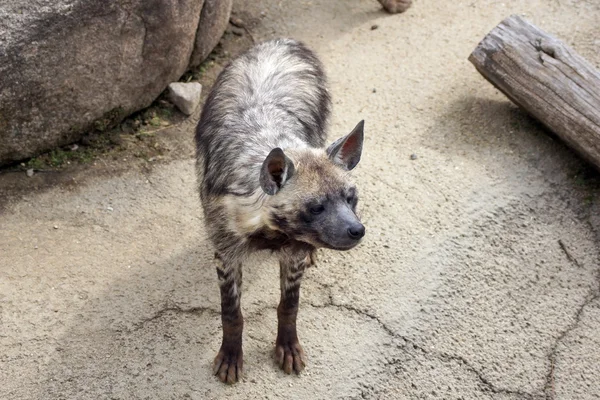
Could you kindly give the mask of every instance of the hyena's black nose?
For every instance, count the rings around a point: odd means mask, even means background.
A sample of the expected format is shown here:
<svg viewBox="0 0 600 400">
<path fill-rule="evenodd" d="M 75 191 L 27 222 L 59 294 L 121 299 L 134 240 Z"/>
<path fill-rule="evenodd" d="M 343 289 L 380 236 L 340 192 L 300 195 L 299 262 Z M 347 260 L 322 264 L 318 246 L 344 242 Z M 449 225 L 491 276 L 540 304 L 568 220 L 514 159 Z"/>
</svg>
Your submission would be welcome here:
<svg viewBox="0 0 600 400">
<path fill-rule="evenodd" d="M 352 239 L 357 240 L 361 239 L 365 234 L 365 227 L 361 224 L 356 224 L 358 225 L 354 225 L 349 228 L 348 229 L 348 234 Z"/>
</svg>

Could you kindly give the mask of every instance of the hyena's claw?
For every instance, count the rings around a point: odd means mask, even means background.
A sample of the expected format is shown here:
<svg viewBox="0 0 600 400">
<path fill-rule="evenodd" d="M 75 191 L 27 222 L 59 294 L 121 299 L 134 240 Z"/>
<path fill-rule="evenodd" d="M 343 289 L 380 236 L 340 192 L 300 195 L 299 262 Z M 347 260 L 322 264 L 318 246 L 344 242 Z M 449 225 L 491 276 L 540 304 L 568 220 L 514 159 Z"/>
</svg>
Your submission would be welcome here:
<svg viewBox="0 0 600 400">
<path fill-rule="evenodd" d="M 217 376 L 221 382 L 233 384 L 240 380 L 243 375 L 243 357 L 242 353 L 228 352 L 221 350 L 214 359 L 213 366 L 213 374 Z"/>
<path fill-rule="evenodd" d="M 397 13 L 401 13 L 405 11 L 411 6 L 412 0 L 379 0 L 380 3 L 388 13 L 392 13 L 393 14 Z"/>
<path fill-rule="evenodd" d="M 300 344 L 297 341 L 296 343 L 286 344 L 280 344 L 276 345 L 275 354 L 275 358 L 278 365 L 287 374 L 291 374 L 293 370 L 298 375 L 303 370 L 306 364 L 306 358 L 303 350 Z"/>
</svg>

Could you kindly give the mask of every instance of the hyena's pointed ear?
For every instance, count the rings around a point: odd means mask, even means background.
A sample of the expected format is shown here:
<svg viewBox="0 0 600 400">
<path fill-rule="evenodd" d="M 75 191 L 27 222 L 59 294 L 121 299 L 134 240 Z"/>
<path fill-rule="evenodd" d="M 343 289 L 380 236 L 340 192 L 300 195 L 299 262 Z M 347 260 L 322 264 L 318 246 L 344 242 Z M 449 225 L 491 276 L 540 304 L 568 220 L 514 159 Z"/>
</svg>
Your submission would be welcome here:
<svg viewBox="0 0 600 400">
<path fill-rule="evenodd" d="M 284 154 L 283 150 L 279 148 L 274 148 L 269 154 L 263 163 L 260 175 L 260 184 L 265 193 L 271 195 L 275 195 L 285 183 L 288 180 L 293 176 L 295 170 L 293 162 Z"/>
<path fill-rule="evenodd" d="M 357 165 L 360 160 L 363 146 L 364 128 L 364 120 L 359 122 L 355 128 L 347 135 L 337 140 L 327 148 L 327 153 L 332 162 L 347 170 L 352 170 Z"/>
</svg>

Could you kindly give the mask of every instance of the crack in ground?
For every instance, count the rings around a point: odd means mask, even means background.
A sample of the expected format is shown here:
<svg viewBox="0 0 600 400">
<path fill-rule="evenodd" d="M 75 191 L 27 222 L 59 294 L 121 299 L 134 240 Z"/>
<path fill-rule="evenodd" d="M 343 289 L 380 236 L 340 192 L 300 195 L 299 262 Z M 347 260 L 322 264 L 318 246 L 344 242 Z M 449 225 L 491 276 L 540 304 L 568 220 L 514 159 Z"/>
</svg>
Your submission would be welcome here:
<svg viewBox="0 0 600 400">
<path fill-rule="evenodd" d="M 430 351 L 406 337 L 395 332 L 377 316 L 369 312 L 350 305 L 337 304 L 332 301 L 332 297 L 330 294 L 330 302 L 324 305 L 319 305 L 309 304 L 315 308 L 323 308 L 332 307 L 339 308 L 354 312 L 377 322 L 382 329 L 391 337 L 402 340 L 405 344 L 397 346 L 406 352 L 411 345 L 413 349 L 418 350 L 425 355 L 432 356 L 444 362 L 455 362 L 461 364 L 470 372 L 475 375 L 484 387 L 484 389 L 496 394 L 516 395 L 524 399 L 544 399 L 544 395 L 537 395 L 522 391 L 498 387 L 495 385 L 463 357 L 440 352 L 436 352 Z M 396 363 L 400 360 L 395 360 L 385 365 L 391 365 Z"/>
<path fill-rule="evenodd" d="M 202 307 L 200 306 L 187 308 L 183 308 L 177 304 L 167 305 L 155 312 L 152 316 L 148 317 L 133 325 L 133 328 L 126 331 L 128 333 L 132 333 L 144 328 L 144 326 L 150 322 L 154 321 L 163 317 L 166 313 L 171 312 L 177 313 L 202 315 L 208 313 L 212 316 L 221 316 L 221 312 L 209 307 Z M 246 321 L 250 321 L 255 318 L 262 316 L 268 311 L 276 311 L 276 307 L 269 304 L 264 304 L 260 307 L 247 313 L 244 318 Z M 251 338 L 265 343 L 269 343 L 268 340 L 249 335 Z M 218 328 L 222 328 L 220 324 Z"/>
<path fill-rule="evenodd" d="M 550 400 L 556 399 L 555 382 L 555 369 L 558 352 L 558 346 L 571 332 L 577 328 L 581 320 L 584 309 L 593 302 L 600 299 L 600 268 L 596 272 L 597 287 L 591 291 L 576 312 L 574 317 L 574 321 L 559 335 L 547 357 L 550 364 L 544 387 L 545 399 Z M 592 207 L 588 207 L 585 220 L 589 228 L 594 234 L 599 241 L 600 239 L 600 228 L 593 221 L 591 217 L 593 211 Z M 559 245 L 566 255 L 568 259 L 578 267 L 582 267 L 581 263 L 570 253 L 568 249 L 560 239 Z"/>
<path fill-rule="evenodd" d="M 143 328 L 148 323 L 163 317 L 166 313 L 170 312 L 186 314 L 194 314 L 201 315 L 205 313 L 209 313 L 213 315 L 213 316 L 218 315 L 220 316 L 220 312 L 218 312 L 209 307 L 199 307 L 201 306 L 187 308 L 183 308 L 176 304 L 172 305 L 167 305 L 163 308 L 159 310 L 153 315 L 149 317 L 142 320 L 134 325 L 133 328 L 129 330 L 129 333 L 135 332 Z"/>
<path fill-rule="evenodd" d="M 573 256 L 566 245 L 562 239 L 558 239 L 558 243 L 561 249 L 565 254 L 567 258 L 570 262 L 574 264 L 578 267 L 581 268 L 583 267 L 576 257 Z"/>
<path fill-rule="evenodd" d="M 550 364 L 549 371 L 547 375 L 544 390 L 546 400 L 552 400 L 556 399 L 555 384 L 555 368 L 558 350 L 558 347 L 563 340 L 574 330 L 578 327 L 584 310 L 588 305 L 597 300 L 600 299 L 600 270 L 596 271 L 598 286 L 589 293 L 582 305 L 578 308 L 573 321 L 558 337 L 555 342 L 550 353 L 549 352 L 548 359 Z"/>
</svg>

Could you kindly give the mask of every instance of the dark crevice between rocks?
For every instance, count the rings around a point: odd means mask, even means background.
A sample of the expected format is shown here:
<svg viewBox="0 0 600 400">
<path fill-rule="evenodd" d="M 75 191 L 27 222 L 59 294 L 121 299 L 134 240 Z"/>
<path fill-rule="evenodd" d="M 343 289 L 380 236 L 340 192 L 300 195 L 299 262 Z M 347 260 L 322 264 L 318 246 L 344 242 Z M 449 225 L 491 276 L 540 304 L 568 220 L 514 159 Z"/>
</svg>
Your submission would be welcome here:
<svg viewBox="0 0 600 400">
<path fill-rule="evenodd" d="M 149 43 L 148 40 L 148 23 L 145 18 L 141 15 L 138 15 L 138 18 L 142 21 L 143 27 L 143 34 L 141 52 L 142 59 L 146 60 L 148 58 L 147 55 L 147 48 Z"/>
</svg>

